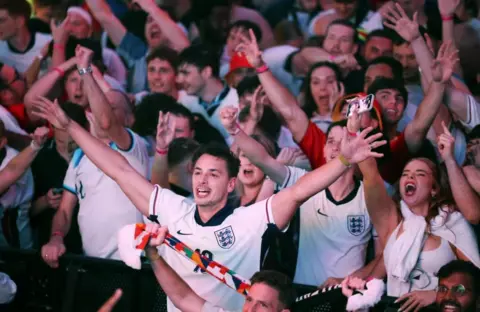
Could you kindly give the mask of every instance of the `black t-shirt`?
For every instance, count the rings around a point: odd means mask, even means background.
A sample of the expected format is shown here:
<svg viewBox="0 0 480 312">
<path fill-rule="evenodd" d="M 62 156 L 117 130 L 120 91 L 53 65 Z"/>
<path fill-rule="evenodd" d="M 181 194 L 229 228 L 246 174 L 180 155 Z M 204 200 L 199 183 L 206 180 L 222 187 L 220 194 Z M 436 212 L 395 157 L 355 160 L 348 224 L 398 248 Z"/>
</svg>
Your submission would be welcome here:
<svg viewBox="0 0 480 312">
<path fill-rule="evenodd" d="M 57 151 L 54 139 L 46 142 L 45 146 L 39 153 L 31 166 L 35 184 L 34 201 L 42 196 L 46 195 L 49 190 L 53 188 L 63 188 L 63 181 L 69 164 Z M 48 242 L 50 238 L 52 220 L 57 210 L 48 208 L 36 216 L 31 219 L 32 227 L 37 235 L 36 239 L 37 247 L 40 247 Z M 77 222 L 78 208 L 78 204 L 75 208 L 69 232 L 64 241 L 68 252 L 78 253 L 82 253 L 82 245 Z"/>
</svg>

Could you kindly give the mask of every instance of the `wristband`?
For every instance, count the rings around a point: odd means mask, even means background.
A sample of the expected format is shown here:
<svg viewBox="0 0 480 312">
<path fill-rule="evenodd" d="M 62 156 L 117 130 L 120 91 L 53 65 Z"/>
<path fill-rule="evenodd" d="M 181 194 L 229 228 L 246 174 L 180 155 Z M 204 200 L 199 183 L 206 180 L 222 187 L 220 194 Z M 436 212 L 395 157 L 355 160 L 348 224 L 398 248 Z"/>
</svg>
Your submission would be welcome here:
<svg viewBox="0 0 480 312">
<path fill-rule="evenodd" d="M 65 46 L 62 44 L 54 43 L 53 45 L 53 49 L 60 50 L 64 51 L 65 50 Z"/>
<path fill-rule="evenodd" d="M 256 69 L 257 74 L 260 74 L 265 72 L 269 70 L 269 67 L 265 64 L 263 64 L 263 65 L 257 68 Z"/>
<path fill-rule="evenodd" d="M 441 17 L 442 21 L 452 21 L 454 18 L 454 16 L 452 15 L 442 15 Z"/>
<path fill-rule="evenodd" d="M 33 139 L 30 144 L 31 149 L 35 152 L 36 152 L 42 149 L 43 145 L 38 145 Z"/>
<path fill-rule="evenodd" d="M 58 73 L 60 77 L 60 78 L 64 76 L 65 74 L 65 72 L 61 69 L 57 67 L 53 68 L 52 71 L 54 71 Z"/>
<path fill-rule="evenodd" d="M 64 234 L 60 231 L 56 231 L 52 233 L 51 237 L 58 236 L 62 238 L 64 238 Z"/>
<path fill-rule="evenodd" d="M 167 155 L 168 153 L 168 148 L 160 149 L 162 148 L 157 148 L 156 151 L 159 155 Z"/>
<path fill-rule="evenodd" d="M 347 132 L 350 137 L 357 137 L 359 133 L 360 132 L 350 132 L 347 128 Z"/>
<path fill-rule="evenodd" d="M 338 158 L 342 164 L 348 168 L 352 167 L 351 166 L 351 164 L 341 153 L 338 157 Z"/>
</svg>

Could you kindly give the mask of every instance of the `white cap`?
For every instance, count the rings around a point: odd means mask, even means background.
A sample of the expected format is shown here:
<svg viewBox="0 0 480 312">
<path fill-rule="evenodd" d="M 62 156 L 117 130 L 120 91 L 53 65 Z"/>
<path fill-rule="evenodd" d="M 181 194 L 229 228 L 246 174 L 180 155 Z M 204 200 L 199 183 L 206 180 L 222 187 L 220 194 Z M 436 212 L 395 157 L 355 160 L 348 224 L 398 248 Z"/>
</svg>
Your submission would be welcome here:
<svg viewBox="0 0 480 312">
<path fill-rule="evenodd" d="M 84 9 L 80 7 L 76 6 L 71 6 L 73 7 L 69 7 L 67 11 L 67 15 L 70 13 L 74 13 L 80 15 L 91 27 L 92 23 L 92 18 L 90 14 Z"/>
</svg>

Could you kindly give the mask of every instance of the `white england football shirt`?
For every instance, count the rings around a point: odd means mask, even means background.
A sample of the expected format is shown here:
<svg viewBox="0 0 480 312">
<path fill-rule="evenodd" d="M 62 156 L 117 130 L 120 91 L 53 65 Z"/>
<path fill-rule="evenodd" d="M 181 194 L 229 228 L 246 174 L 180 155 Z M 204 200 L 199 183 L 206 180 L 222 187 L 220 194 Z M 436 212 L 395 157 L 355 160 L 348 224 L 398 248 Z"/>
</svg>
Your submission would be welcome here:
<svg viewBox="0 0 480 312">
<path fill-rule="evenodd" d="M 20 73 L 24 73 L 34 61 L 36 57 L 40 55 L 41 51 L 45 45 L 51 41 L 52 39 L 51 35 L 40 33 L 32 33 L 32 42 L 30 42 L 30 45 L 25 52 L 21 52 L 12 50 L 7 41 L 0 41 L 0 61 L 8 65 L 13 67 Z"/>
<path fill-rule="evenodd" d="M 260 258 L 262 237 L 269 223 L 274 223 L 271 210 L 271 198 L 246 207 L 240 207 L 236 208 L 227 206 L 220 211 L 204 226 L 200 225 L 195 205 L 185 198 L 165 189 L 156 186 L 150 198 L 149 214 L 158 216 L 159 223 L 168 226 L 169 232 L 192 249 L 196 249 L 205 256 L 223 264 L 248 280 L 260 267 Z M 190 286 L 198 295 L 214 305 L 220 306 L 228 310 L 241 310 L 244 302 L 244 297 L 206 273 L 202 272 L 193 262 L 169 248 L 164 248 L 162 252 L 167 262 Z M 169 300 L 168 305 L 168 311 L 178 311 Z M 214 218 L 219 222 L 212 222 Z"/>
<path fill-rule="evenodd" d="M 298 257 L 294 283 L 318 286 L 325 282 L 327 278 L 332 277 L 342 278 L 365 266 L 367 246 L 371 236 L 372 227 L 365 202 L 362 182 L 356 181 L 355 189 L 342 201 L 336 202 L 327 189 L 313 196 L 300 207 L 300 235 Z M 301 177 L 307 173 L 305 170 L 293 167 L 288 167 L 288 174 L 281 188 L 290 187 Z"/>
<path fill-rule="evenodd" d="M 81 150 L 77 149 L 72 158 L 64 180 L 64 188 L 76 195 L 79 201 L 79 207 L 78 222 L 85 254 L 89 256 L 112 259 L 120 259 L 117 248 L 117 233 L 123 226 L 134 223 L 143 222 L 142 215 L 124 193 L 115 181 L 110 178 L 97 168 Z M 124 151 L 119 149 L 114 143 L 110 145 L 112 149 L 116 150 L 125 157 L 132 167 L 145 177 L 147 175 L 148 155 L 145 140 L 129 130 L 132 140 L 132 144 L 129 150 Z"/>
</svg>

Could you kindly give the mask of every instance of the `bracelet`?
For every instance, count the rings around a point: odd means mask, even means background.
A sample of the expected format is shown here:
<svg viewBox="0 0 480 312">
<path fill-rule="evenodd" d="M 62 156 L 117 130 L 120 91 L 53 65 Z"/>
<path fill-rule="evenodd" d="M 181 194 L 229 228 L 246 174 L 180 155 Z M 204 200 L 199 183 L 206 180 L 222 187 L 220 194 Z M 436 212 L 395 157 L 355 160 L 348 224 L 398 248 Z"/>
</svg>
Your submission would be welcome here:
<svg viewBox="0 0 480 312">
<path fill-rule="evenodd" d="M 58 73 L 61 79 L 65 74 L 65 72 L 61 69 L 57 67 L 53 68 L 52 71 L 54 71 Z"/>
<path fill-rule="evenodd" d="M 52 233 L 51 237 L 58 236 L 62 238 L 64 238 L 65 235 L 60 231 L 56 231 Z"/>
<path fill-rule="evenodd" d="M 342 164 L 348 168 L 352 167 L 351 166 L 351 164 L 341 153 L 338 157 L 338 158 Z"/>
<path fill-rule="evenodd" d="M 360 132 L 350 132 L 347 128 L 347 132 L 350 137 L 357 137 L 359 133 Z"/>
<path fill-rule="evenodd" d="M 454 18 L 454 16 L 452 15 L 442 15 L 441 17 L 442 21 L 452 21 Z"/>
<path fill-rule="evenodd" d="M 263 64 L 263 65 L 257 68 L 256 69 L 257 74 L 260 74 L 265 72 L 269 70 L 269 67 L 265 64 Z"/>
<path fill-rule="evenodd" d="M 159 155 L 167 155 L 168 153 L 168 148 L 160 149 L 162 148 L 157 148 L 156 151 Z"/>
<path fill-rule="evenodd" d="M 33 151 L 36 152 L 42 149 L 43 145 L 38 145 L 33 139 L 30 143 L 30 146 Z"/>
</svg>

